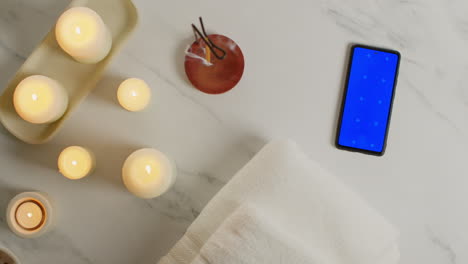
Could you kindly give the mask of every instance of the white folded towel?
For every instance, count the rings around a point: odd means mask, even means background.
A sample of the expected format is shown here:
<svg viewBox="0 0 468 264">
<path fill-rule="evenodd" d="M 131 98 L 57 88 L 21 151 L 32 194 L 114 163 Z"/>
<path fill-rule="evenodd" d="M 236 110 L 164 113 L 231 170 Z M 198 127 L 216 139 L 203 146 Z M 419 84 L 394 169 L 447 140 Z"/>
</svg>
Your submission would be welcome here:
<svg viewBox="0 0 468 264">
<path fill-rule="evenodd" d="M 323 263 L 315 259 L 316 255 L 312 254 L 305 244 L 289 234 L 284 232 L 281 226 L 275 226 L 274 220 L 267 216 L 258 208 L 248 206 L 244 206 L 236 210 L 218 229 L 205 244 L 196 258 L 192 262 L 192 264 L 209 264 L 213 263 L 234 264 L 282 263 L 287 264 L 308 264 Z"/>
<path fill-rule="evenodd" d="M 340 264 L 394 264 L 398 262 L 397 231 L 381 216 L 367 205 L 364 201 L 316 163 L 308 159 L 304 153 L 300 151 L 293 142 L 272 142 L 263 149 L 216 195 L 190 227 L 184 236 L 159 264 L 244 263 L 301 263 Z M 240 253 L 246 249 L 235 249 L 240 245 L 255 245 L 255 250 L 246 251 L 245 255 L 236 259 L 231 254 L 220 254 L 220 249 L 232 247 L 232 252 Z M 263 258 L 274 249 L 283 252 L 290 252 L 291 259 L 295 259 L 299 262 L 287 261 L 284 257 L 275 261 Z M 233 237 L 234 232 L 248 234 L 255 225 L 265 225 L 255 235 L 263 236 L 252 242 L 249 235 Z M 246 218 L 246 224 L 239 220 L 241 215 Z M 267 247 L 265 242 L 269 240 L 272 245 Z M 258 214 L 248 213 L 259 210 Z M 222 239 L 223 235 L 230 236 Z M 209 262 L 199 262 L 205 260 Z"/>
</svg>

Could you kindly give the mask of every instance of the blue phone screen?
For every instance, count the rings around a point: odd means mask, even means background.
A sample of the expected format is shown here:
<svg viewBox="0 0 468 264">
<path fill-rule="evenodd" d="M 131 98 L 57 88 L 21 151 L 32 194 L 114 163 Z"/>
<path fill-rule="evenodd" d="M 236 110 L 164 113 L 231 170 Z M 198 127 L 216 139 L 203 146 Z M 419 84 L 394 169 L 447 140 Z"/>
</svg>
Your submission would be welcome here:
<svg viewBox="0 0 468 264">
<path fill-rule="evenodd" d="M 372 49 L 358 46 L 353 48 L 346 91 L 342 112 L 341 121 L 337 143 L 341 146 L 369 151 L 379 153 L 384 151 L 385 143 L 394 91 L 400 56 L 396 53 Z"/>
</svg>

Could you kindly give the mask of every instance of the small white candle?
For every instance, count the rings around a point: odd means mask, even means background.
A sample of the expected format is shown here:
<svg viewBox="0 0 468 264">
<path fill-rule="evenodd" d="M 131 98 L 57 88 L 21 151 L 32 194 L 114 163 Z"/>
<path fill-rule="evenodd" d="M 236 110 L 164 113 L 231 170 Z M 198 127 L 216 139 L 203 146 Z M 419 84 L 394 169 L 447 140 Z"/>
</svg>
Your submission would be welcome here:
<svg viewBox="0 0 468 264">
<path fill-rule="evenodd" d="M 145 81 L 135 78 L 130 78 L 121 83 L 118 89 L 117 93 L 117 97 L 120 104 L 123 108 L 129 111 L 135 112 L 140 111 L 146 108 L 150 102 L 151 98 L 151 90 Z"/>
<path fill-rule="evenodd" d="M 77 180 L 85 177 L 90 174 L 93 170 L 95 166 L 95 159 L 93 153 L 87 149 L 79 146 L 70 146 L 63 150 L 59 156 L 58 161 L 58 167 L 61 174 L 67 178 L 73 180 Z"/>
<path fill-rule="evenodd" d="M 136 151 L 129 156 L 125 162 L 122 169 L 123 179 L 125 185 L 129 191 L 140 198 L 149 199 L 157 197 L 169 190 L 174 183 L 176 178 L 176 171 L 175 164 L 165 155 L 158 150 L 146 148 Z"/>
<path fill-rule="evenodd" d="M 64 88 L 56 81 L 43 75 L 33 75 L 21 81 L 16 88 L 13 97 L 15 109 L 19 116 L 30 123 L 39 124 L 50 123 L 55 121 L 62 117 L 68 106 L 68 95 Z"/>
<path fill-rule="evenodd" d="M 112 45 L 112 35 L 100 16 L 92 9 L 85 7 L 74 7 L 64 12 L 58 20 L 55 31 L 57 40 L 62 49 L 80 63 L 94 64 L 102 60 L 108 55 Z"/>
<path fill-rule="evenodd" d="M 42 235 L 48 231 L 52 223 L 53 215 L 52 204 L 45 194 L 34 192 L 26 192 L 18 195 L 11 200 L 8 206 L 7 213 L 7 223 L 11 230 L 18 236 L 26 238 L 34 238 Z"/>
</svg>

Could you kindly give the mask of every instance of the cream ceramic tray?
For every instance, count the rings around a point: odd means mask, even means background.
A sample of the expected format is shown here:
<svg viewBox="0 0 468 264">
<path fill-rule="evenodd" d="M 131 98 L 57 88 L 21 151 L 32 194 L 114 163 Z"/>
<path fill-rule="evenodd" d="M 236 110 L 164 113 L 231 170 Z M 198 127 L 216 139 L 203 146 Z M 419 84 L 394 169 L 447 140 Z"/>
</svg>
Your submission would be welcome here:
<svg viewBox="0 0 468 264">
<path fill-rule="evenodd" d="M 96 64 L 82 64 L 75 61 L 59 47 L 55 37 L 55 27 L 49 32 L 43 41 L 25 62 L 8 85 L 0 97 L 0 120 L 6 129 L 22 141 L 32 144 L 41 144 L 46 142 L 54 136 L 72 111 L 92 90 L 101 77 L 106 67 L 130 34 L 136 28 L 138 17 L 137 11 L 131 0 L 73 0 L 69 7 L 86 6 L 96 11 L 101 17 L 111 32 L 113 40 L 113 46 L 108 56 L 102 61 Z M 44 75 L 57 80 L 63 85 L 68 92 L 69 98 L 69 107 L 62 118 L 53 123 L 37 125 L 26 122 L 17 115 L 13 105 L 13 94 L 18 83 L 26 77 L 37 74 Z"/>
</svg>

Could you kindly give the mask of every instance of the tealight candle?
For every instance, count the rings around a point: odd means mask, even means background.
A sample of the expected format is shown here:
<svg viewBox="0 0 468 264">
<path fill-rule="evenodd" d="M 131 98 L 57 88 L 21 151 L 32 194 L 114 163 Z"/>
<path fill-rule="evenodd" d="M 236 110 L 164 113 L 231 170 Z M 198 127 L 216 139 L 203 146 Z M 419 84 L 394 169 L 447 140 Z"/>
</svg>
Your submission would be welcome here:
<svg viewBox="0 0 468 264">
<path fill-rule="evenodd" d="M 143 110 L 147 107 L 151 99 L 151 90 L 144 80 L 135 78 L 131 78 L 122 82 L 119 87 L 117 93 L 117 97 L 120 104 L 126 110 L 134 112 Z"/>
<path fill-rule="evenodd" d="M 85 177 L 90 174 L 93 170 L 95 166 L 95 159 L 93 153 L 87 149 L 79 146 L 70 146 L 63 150 L 59 156 L 58 161 L 58 166 L 60 173 L 64 176 L 69 179 L 76 180 Z"/>
<path fill-rule="evenodd" d="M 41 223 L 44 217 L 40 204 L 34 201 L 28 201 L 19 205 L 16 211 L 15 217 L 19 226 L 20 226 L 25 229 L 33 229 L 38 227 Z"/>
<path fill-rule="evenodd" d="M 90 64 L 96 63 L 102 60 L 108 55 L 112 45 L 112 35 L 100 16 L 92 9 L 85 7 L 74 7 L 63 13 L 58 20 L 55 31 L 57 40 L 61 48 L 78 62 Z"/>
<path fill-rule="evenodd" d="M 12 252 L 5 248 L 1 246 L 0 247 L 0 263 L 3 264 L 18 264 L 20 263 L 18 259 Z"/>
<path fill-rule="evenodd" d="M 11 200 L 8 206 L 7 213 L 7 223 L 11 230 L 18 236 L 26 238 L 32 238 L 40 236 L 47 232 L 51 225 L 52 224 L 53 214 L 52 206 L 49 200 L 45 194 L 34 192 L 26 192 L 18 195 Z"/>
<path fill-rule="evenodd" d="M 15 90 L 13 98 L 15 109 L 19 116 L 30 123 L 39 124 L 50 123 L 55 121 L 62 117 L 68 106 L 68 95 L 64 88 L 56 81 L 48 77 L 40 75 L 34 75 L 26 78 L 19 83 Z"/>
<path fill-rule="evenodd" d="M 146 148 L 147 149 L 141 149 L 131 154 L 124 163 L 122 171 L 123 175 L 123 181 L 128 190 L 135 195 L 141 198 L 148 199 L 154 198 L 159 196 L 166 192 L 174 184 L 176 177 L 176 171 L 175 164 L 166 156 L 158 150 Z"/>
</svg>

